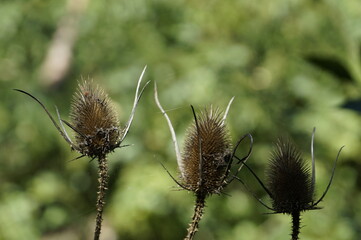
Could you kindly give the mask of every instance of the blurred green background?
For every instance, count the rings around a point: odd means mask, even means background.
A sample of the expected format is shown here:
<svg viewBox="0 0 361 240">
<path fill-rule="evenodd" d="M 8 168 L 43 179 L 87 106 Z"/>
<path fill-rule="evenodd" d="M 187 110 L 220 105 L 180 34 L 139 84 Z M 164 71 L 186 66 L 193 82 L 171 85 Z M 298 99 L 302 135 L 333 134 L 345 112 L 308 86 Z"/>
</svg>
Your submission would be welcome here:
<svg viewBox="0 0 361 240">
<path fill-rule="evenodd" d="M 86 0 L 1 0 L 0 6 L 0 240 L 34 239 L 92 239 L 94 225 L 97 184 L 97 163 L 85 158 L 69 161 L 80 155 L 71 151 L 38 104 L 26 96 L 10 90 L 15 87 L 28 91 L 43 101 L 53 115 L 57 104 L 63 118 L 67 119 L 73 93 L 79 80 L 91 78 L 108 92 L 114 103 L 123 127 L 131 110 L 137 80 L 144 66 L 148 66 L 144 79 L 157 82 L 160 99 L 173 122 L 180 143 L 182 143 L 187 126 L 193 121 L 190 104 L 199 109 L 212 104 L 224 109 L 232 96 L 236 97 L 227 121 L 234 143 L 242 135 L 249 132 L 254 136 L 254 151 L 248 163 L 263 178 L 267 162 L 275 140 L 280 136 L 291 136 L 309 162 L 312 127 L 317 127 L 315 144 L 317 172 L 317 195 L 320 196 L 327 185 L 338 149 L 346 144 L 337 167 L 333 185 L 321 205 L 324 209 L 303 213 L 300 239 L 361 239 L 361 150 L 360 146 L 361 72 L 361 9 L 359 0 L 340 1 L 336 0 L 213 1 L 157 0 L 108 1 Z M 153 102 L 153 82 L 145 91 L 138 108 L 129 134 L 124 143 L 134 145 L 117 150 L 109 156 L 110 172 L 110 184 L 105 212 L 102 239 L 183 239 L 193 211 L 194 195 L 185 191 L 176 191 L 175 184 L 160 165 L 164 164 L 172 174 L 177 175 L 176 159 L 167 123 Z M 267 215 L 268 210 L 263 207 L 237 182 L 233 182 L 225 191 L 229 195 L 213 196 L 208 199 L 205 214 L 195 239 L 250 240 L 289 239 L 291 218 L 285 215 Z M 240 175 L 258 196 L 269 202 L 265 194 L 251 175 L 243 168 Z M 245 152 L 247 143 L 238 152 Z"/>
</svg>

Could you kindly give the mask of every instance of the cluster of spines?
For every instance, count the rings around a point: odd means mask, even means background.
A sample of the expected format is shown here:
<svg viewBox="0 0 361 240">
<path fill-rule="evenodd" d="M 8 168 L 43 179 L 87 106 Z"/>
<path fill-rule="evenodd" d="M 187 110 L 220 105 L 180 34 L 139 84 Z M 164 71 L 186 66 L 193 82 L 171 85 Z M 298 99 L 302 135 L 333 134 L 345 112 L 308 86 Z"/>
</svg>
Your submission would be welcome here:
<svg viewBox="0 0 361 240">
<path fill-rule="evenodd" d="M 200 113 L 199 119 L 188 128 L 182 156 L 182 160 L 184 168 L 181 171 L 181 181 L 186 188 L 194 192 L 201 192 L 206 195 L 208 195 L 219 192 L 223 184 L 222 179 L 225 174 L 227 165 L 226 159 L 231 153 L 231 146 L 229 133 L 222 119 L 221 111 L 211 108 L 210 110 L 206 109 Z"/>
<path fill-rule="evenodd" d="M 274 151 L 272 152 L 266 173 L 266 184 L 264 184 L 251 168 L 245 163 L 244 164 L 251 172 L 270 197 L 272 204 L 271 208 L 253 194 L 260 203 L 275 213 L 282 213 L 291 215 L 292 219 L 292 240 L 297 240 L 300 232 L 300 216 L 301 212 L 315 209 L 319 209 L 318 205 L 323 199 L 327 193 L 331 185 L 335 171 L 337 161 L 343 147 L 340 148 L 334 163 L 330 180 L 324 192 L 318 200 L 315 200 L 315 195 L 314 191 L 315 187 L 315 161 L 313 148 L 315 131 L 315 128 L 313 131 L 311 143 L 312 169 L 307 166 L 301 154 L 291 142 L 290 140 L 279 139 L 275 146 Z M 239 180 L 248 188 L 240 178 Z"/>
<path fill-rule="evenodd" d="M 266 173 L 267 177 L 267 186 L 272 195 L 272 205 L 275 211 L 279 213 L 286 213 L 291 214 L 296 211 L 304 211 L 312 208 L 312 204 L 314 201 L 314 188 L 309 167 L 306 164 L 300 153 L 290 141 L 286 141 L 279 139 L 275 146 L 275 148 L 270 159 L 268 169 Z"/>
<path fill-rule="evenodd" d="M 89 156 L 93 158 L 105 155 L 114 150 L 117 146 L 120 134 L 119 123 L 116 113 L 106 93 L 98 87 L 93 87 L 91 83 L 87 81 L 85 81 L 79 85 L 78 91 L 74 95 L 70 111 L 71 124 L 75 132 L 75 137 L 77 145 L 83 155 Z"/>
<path fill-rule="evenodd" d="M 205 200 L 209 195 L 221 193 L 223 189 L 236 178 L 242 166 L 239 166 L 238 169 L 231 174 L 231 168 L 235 153 L 239 145 L 247 137 L 251 138 L 250 149 L 247 155 L 238 162 L 238 164 L 247 160 L 252 151 L 253 140 L 251 135 L 247 134 L 240 138 L 232 150 L 231 138 L 225 124 L 226 118 L 231 104 L 234 98 L 231 99 L 224 113 L 217 109 L 212 108 L 206 109 L 200 113 L 198 117 L 192 105 L 191 106 L 194 118 L 194 121 L 188 129 L 185 139 L 184 148 L 182 154 L 180 153 L 174 129 L 170 120 L 166 112 L 159 101 L 156 84 L 154 88 L 156 104 L 166 119 L 172 136 L 177 159 L 178 167 L 180 171 L 180 181 L 177 180 L 166 170 L 179 187 L 194 193 L 196 198 L 193 216 L 186 235 L 185 240 L 192 240 L 198 230 L 198 226 L 203 214 L 205 205 Z"/>
</svg>

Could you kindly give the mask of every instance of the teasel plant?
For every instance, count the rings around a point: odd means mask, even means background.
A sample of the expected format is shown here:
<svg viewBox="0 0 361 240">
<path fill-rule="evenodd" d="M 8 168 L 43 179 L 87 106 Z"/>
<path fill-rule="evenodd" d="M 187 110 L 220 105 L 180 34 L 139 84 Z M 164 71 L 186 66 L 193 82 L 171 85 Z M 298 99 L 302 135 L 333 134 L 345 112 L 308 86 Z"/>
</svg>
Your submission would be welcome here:
<svg viewBox="0 0 361 240">
<path fill-rule="evenodd" d="M 246 134 L 240 138 L 232 150 L 231 138 L 225 123 L 230 107 L 234 98 L 231 99 L 224 114 L 217 108 L 207 108 L 197 116 L 194 107 L 191 106 L 194 119 L 194 123 L 188 128 L 185 140 L 183 152 L 179 150 L 175 132 L 169 117 L 159 101 L 156 83 L 154 87 L 156 104 L 167 121 L 171 134 L 175 150 L 178 167 L 180 174 L 179 180 L 172 176 L 168 170 L 163 166 L 169 175 L 180 188 L 194 193 L 196 199 L 193 216 L 188 228 L 185 240 L 189 240 L 193 239 L 199 227 L 199 223 L 203 215 L 206 198 L 213 194 L 222 194 L 225 187 L 233 181 L 240 171 L 242 167 L 242 163 L 246 162 L 252 151 L 253 139 L 250 133 Z M 233 160 L 238 147 L 245 138 L 250 138 L 250 147 L 248 153 L 234 165 Z"/>
<path fill-rule="evenodd" d="M 108 168 L 107 155 L 115 150 L 130 145 L 121 145 L 128 133 L 134 117 L 136 109 L 144 90 L 149 83 L 149 81 L 141 88 L 142 79 L 146 69 L 146 66 L 142 72 L 138 81 L 133 105 L 129 119 L 124 128 L 120 128 L 118 118 L 111 101 L 107 94 L 98 86 L 94 86 L 93 82 L 87 81 L 83 81 L 79 83 L 77 92 L 73 96 L 70 113 L 71 122 L 61 119 L 60 114 L 57 107 L 55 107 L 58 123 L 45 106 L 40 100 L 31 94 L 23 90 L 13 89 L 27 95 L 36 101 L 44 110 L 60 134 L 70 146 L 72 150 L 78 151 L 81 155 L 73 160 L 87 156 L 93 160 L 96 159 L 98 162 L 98 186 L 96 208 L 97 212 L 95 224 L 94 240 L 98 240 L 100 237 L 103 218 L 103 211 L 105 204 L 105 197 L 108 186 L 108 177 L 109 179 Z M 72 140 L 66 130 L 64 124 L 74 131 L 75 140 Z"/>
<path fill-rule="evenodd" d="M 311 145 L 311 154 L 312 164 L 310 169 L 301 155 L 301 153 L 290 140 L 278 139 L 270 158 L 266 172 L 266 183 L 264 184 L 254 171 L 250 167 L 247 163 L 244 163 L 245 167 L 250 170 L 251 173 L 270 197 L 272 206 L 268 206 L 265 202 L 256 196 L 248 187 L 244 181 L 237 177 L 237 178 L 256 199 L 264 206 L 275 214 L 279 213 L 291 215 L 292 219 L 292 227 L 291 240 L 298 240 L 300 231 L 300 220 L 301 212 L 312 210 L 321 209 L 318 205 L 324 198 L 329 190 L 333 180 L 338 159 L 344 146 L 339 149 L 332 169 L 331 176 L 326 188 L 320 198 L 316 200 L 315 191 L 316 178 L 314 148 L 315 127 L 312 132 Z"/>
</svg>

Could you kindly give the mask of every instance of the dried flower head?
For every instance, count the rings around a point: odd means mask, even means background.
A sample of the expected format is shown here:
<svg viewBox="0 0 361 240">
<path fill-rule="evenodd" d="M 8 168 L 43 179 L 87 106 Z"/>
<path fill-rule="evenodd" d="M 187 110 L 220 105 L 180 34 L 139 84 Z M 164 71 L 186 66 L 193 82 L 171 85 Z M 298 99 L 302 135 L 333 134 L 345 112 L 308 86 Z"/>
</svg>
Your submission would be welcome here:
<svg viewBox="0 0 361 240">
<path fill-rule="evenodd" d="M 184 148 L 182 154 L 180 153 L 176 137 L 173 126 L 167 114 L 159 102 L 156 84 L 155 85 L 155 101 L 168 123 L 175 149 L 178 166 L 180 173 L 180 180 L 179 182 L 171 176 L 176 183 L 182 188 L 193 192 L 199 195 L 205 196 L 215 193 L 220 193 L 222 189 L 232 181 L 233 181 L 243 166 L 242 163 L 229 179 L 227 179 L 231 171 L 231 167 L 237 149 L 240 144 L 245 138 L 249 137 L 251 142 L 249 151 L 243 159 L 239 159 L 238 164 L 247 160 L 252 152 L 253 138 L 249 133 L 240 138 L 233 149 L 229 133 L 226 127 L 225 122 L 229 110 L 234 98 L 231 99 L 224 114 L 217 108 L 212 108 L 201 111 L 199 120 L 192 105 L 191 106 L 194 118 L 194 123 L 188 128 L 185 140 Z"/>
<path fill-rule="evenodd" d="M 71 148 L 82 154 L 79 158 L 87 155 L 93 159 L 97 158 L 98 162 L 98 178 L 99 184 L 97 194 L 97 200 L 96 207 L 97 211 L 96 220 L 96 224 L 94 234 L 94 239 L 98 240 L 101 232 L 102 217 L 105 201 L 105 194 L 108 187 L 108 167 L 106 155 L 120 146 L 128 132 L 134 116 L 136 107 L 145 88 L 149 82 L 140 90 L 140 84 L 146 68 L 144 68 L 137 85 L 133 107 L 126 127 L 122 130 L 120 130 L 117 116 L 106 93 L 98 87 L 86 81 L 80 84 L 78 90 L 75 94 L 72 102 L 70 115 L 71 123 L 61 119 L 58 109 L 56 108 L 59 124 L 55 120 L 42 102 L 32 95 L 22 90 L 14 89 L 29 96 L 39 103 L 63 138 L 68 142 Z M 63 124 L 64 123 L 75 132 L 75 143 L 71 140 Z"/>
<path fill-rule="evenodd" d="M 267 208 L 277 213 L 282 213 L 292 215 L 292 240 L 297 240 L 300 230 L 300 213 L 307 210 L 320 209 L 317 206 L 323 199 L 327 193 L 331 185 L 335 171 L 337 161 L 343 147 L 340 148 L 334 163 L 330 180 L 322 196 L 316 201 L 314 192 L 315 186 L 315 161 L 313 148 L 314 142 L 315 128 L 313 131 L 311 143 L 312 167 L 311 169 L 307 166 L 300 153 L 290 141 L 278 140 L 278 141 L 270 159 L 269 165 L 266 172 L 267 176 L 266 186 L 246 163 L 244 165 L 248 168 L 268 194 L 270 196 L 272 203 L 272 207 L 267 206 L 263 201 L 256 197 L 257 200 Z"/>
<path fill-rule="evenodd" d="M 206 194 L 219 193 L 223 184 L 223 180 L 232 152 L 230 140 L 230 136 L 222 119 L 221 111 L 212 108 L 209 110 L 205 109 L 200 115 L 199 119 L 188 128 L 187 135 L 185 139 L 185 145 L 182 157 L 182 164 L 183 168 L 180 169 L 181 173 L 181 181 L 184 186 L 194 192 L 202 191 Z"/>
<path fill-rule="evenodd" d="M 135 111 L 141 96 L 145 88 L 149 82 L 140 90 L 140 86 L 146 67 L 145 67 L 138 81 L 132 110 L 128 121 L 124 129 L 120 129 L 118 119 L 111 102 L 108 96 L 99 86 L 95 86 L 87 80 L 79 84 L 77 92 L 74 95 L 70 114 L 71 122 L 61 119 L 58 109 L 56 109 L 59 125 L 41 101 L 31 94 L 23 90 L 13 89 L 29 96 L 39 103 L 61 135 L 69 144 L 71 148 L 83 154 L 79 157 L 88 156 L 92 158 L 102 157 L 120 146 L 128 132 L 134 117 Z M 72 141 L 64 127 L 63 122 L 75 132 L 75 142 Z"/>
<path fill-rule="evenodd" d="M 241 142 L 248 136 L 252 142 L 248 154 L 237 163 L 245 162 L 251 154 L 253 141 L 251 134 L 244 135 L 237 143 L 232 151 L 232 147 L 229 133 L 225 125 L 225 121 L 231 104 L 233 100 L 233 97 L 228 105 L 224 114 L 220 110 L 211 108 L 207 109 L 200 113 L 200 117 L 198 118 L 192 105 L 191 106 L 194 118 L 194 122 L 188 129 L 185 141 L 185 146 L 182 155 L 180 153 L 173 126 L 167 114 L 164 110 L 159 101 L 156 85 L 155 86 L 155 101 L 168 123 L 175 149 L 180 176 L 179 182 L 166 170 L 172 178 L 181 188 L 194 192 L 196 196 L 196 201 L 193 215 L 185 240 L 189 240 L 193 238 L 198 229 L 198 225 L 202 217 L 206 197 L 215 193 L 221 193 L 222 189 L 235 179 L 242 167 L 241 164 L 231 177 L 228 177 L 231 171 L 231 166 L 237 149 Z"/>
<path fill-rule="evenodd" d="M 119 122 L 116 114 L 106 93 L 98 87 L 93 87 L 91 83 L 85 81 L 79 85 L 78 91 L 74 95 L 70 115 L 71 121 L 71 125 L 75 132 L 76 144 L 83 155 L 94 157 L 104 155 L 114 150 L 118 145 L 120 133 Z"/>
<path fill-rule="evenodd" d="M 277 143 L 274 151 L 270 160 L 267 172 L 267 186 L 272 196 L 272 205 L 274 210 L 278 213 L 286 213 L 290 214 L 296 211 L 303 211 L 316 208 L 313 204 L 314 200 L 314 187 L 311 174 L 310 169 L 305 163 L 304 159 L 301 157 L 301 153 L 288 141 L 284 141 L 280 139 Z"/>
</svg>

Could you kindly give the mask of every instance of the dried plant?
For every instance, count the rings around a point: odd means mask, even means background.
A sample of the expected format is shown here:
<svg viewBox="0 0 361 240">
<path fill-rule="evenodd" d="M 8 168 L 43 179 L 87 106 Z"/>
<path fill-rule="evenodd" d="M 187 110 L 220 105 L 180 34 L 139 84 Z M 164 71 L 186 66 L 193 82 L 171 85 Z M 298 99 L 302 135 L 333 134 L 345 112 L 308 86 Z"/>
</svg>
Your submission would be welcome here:
<svg viewBox="0 0 361 240">
<path fill-rule="evenodd" d="M 234 173 L 230 176 L 233 157 L 240 143 L 248 136 L 251 140 L 251 145 L 248 154 L 242 159 L 238 163 L 246 161 L 251 154 L 253 141 L 251 134 L 246 134 L 237 142 L 236 147 L 232 149 L 231 139 L 228 131 L 226 127 L 225 122 L 230 106 L 234 98 L 232 98 L 224 114 L 219 109 L 215 108 L 206 109 L 200 113 L 198 118 L 192 105 L 191 106 L 194 118 L 194 123 L 188 128 L 187 135 L 185 139 L 185 146 L 182 154 L 180 153 L 173 127 L 169 118 L 160 103 L 158 97 L 157 89 L 155 84 L 155 100 L 158 106 L 168 123 L 171 132 L 177 158 L 178 167 L 180 172 L 180 180 L 178 181 L 167 171 L 178 186 L 195 194 L 196 200 L 193 217 L 188 229 L 186 240 L 192 239 L 198 230 L 198 226 L 203 214 L 205 203 L 205 199 L 212 194 L 220 194 L 225 187 L 231 182 L 241 169 L 241 164 Z"/>
<path fill-rule="evenodd" d="M 108 171 L 107 154 L 118 148 L 122 147 L 121 144 L 129 131 L 138 103 L 145 88 L 149 82 L 140 90 L 140 85 L 146 68 L 144 68 L 137 85 L 133 107 L 128 121 L 124 129 L 120 128 L 117 115 L 107 94 L 100 88 L 87 81 L 85 81 L 79 84 L 78 90 L 74 95 L 70 115 L 71 123 L 61 119 L 58 109 L 56 108 L 59 124 L 55 120 L 41 101 L 31 94 L 25 91 L 18 89 L 13 89 L 29 96 L 39 103 L 45 111 L 61 135 L 69 144 L 72 150 L 78 151 L 81 155 L 76 159 L 87 156 L 98 161 L 98 180 L 99 182 L 96 207 L 97 211 L 94 239 L 99 239 L 101 231 L 103 210 L 105 203 L 105 195 L 108 185 Z M 75 141 L 73 142 L 66 131 L 63 122 L 75 132 Z"/>
<path fill-rule="evenodd" d="M 311 172 L 300 153 L 292 143 L 288 140 L 279 139 L 271 156 L 266 174 L 266 186 L 258 177 L 246 163 L 244 164 L 252 173 L 271 198 L 272 206 L 271 208 L 261 200 L 257 198 L 258 201 L 266 207 L 276 213 L 288 214 L 292 216 L 292 240 L 297 240 L 300 232 L 300 213 L 308 210 L 321 209 L 317 205 L 321 202 L 326 195 L 331 185 L 334 175 L 337 162 L 343 146 L 339 150 L 333 166 L 331 177 L 325 190 L 321 197 L 317 200 L 315 200 L 315 169 L 314 146 L 314 142 L 315 128 L 313 131 L 311 144 L 312 166 Z M 244 185 L 245 183 L 238 178 Z"/>
</svg>

